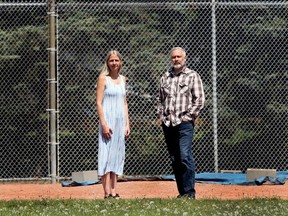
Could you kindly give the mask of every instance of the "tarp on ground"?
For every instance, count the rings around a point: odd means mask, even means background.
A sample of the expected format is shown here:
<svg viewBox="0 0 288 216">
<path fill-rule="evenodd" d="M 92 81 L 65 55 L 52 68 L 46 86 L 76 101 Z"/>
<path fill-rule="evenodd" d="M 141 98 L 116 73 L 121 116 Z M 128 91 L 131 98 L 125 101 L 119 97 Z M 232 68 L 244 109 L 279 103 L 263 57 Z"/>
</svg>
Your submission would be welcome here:
<svg viewBox="0 0 288 216">
<path fill-rule="evenodd" d="M 210 172 L 200 173 L 195 175 L 195 182 L 200 183 L 214 184 L 233 185 L 261 185 L 265 184 L 280 185 L 284 185 L 288 178 L 288 171 L 278 171 L 275 178 L 267 176 L 262 177 L 256 179 L 252 181 L 246 181 L 246 174 L 242 173 L 208 173 Z M 175 181 L 175 175 L 164 175 L 162 176 L 125 176 L 118 179 L 118 182 L 139 181 Z M 99 181 L 81 182 L 61 182 L 62 187 L 84 186 L 97 184 L 102 182 L 98 180 Z"/>
<path fill-rule="evenodd" d="M 276 177 L 274 178 L 267 176 L 262 177 L 251 181 L 247 181 L 246 179 L 247 175 L 243 173 L 208 173 L 210 172 L 200 173 L 195 175 L 195 181 L 199 183 L 221 184 L 226 185 L 261 185 L 265 184 L 282 185 L 287 181 L 288 177 L 288 171 L 279 171 L 277 172 L 276 173 Z M 168 179 L 175 180 L 174 174 L 169 176 L 163 176 L 164 179 Z"/>
</svg>

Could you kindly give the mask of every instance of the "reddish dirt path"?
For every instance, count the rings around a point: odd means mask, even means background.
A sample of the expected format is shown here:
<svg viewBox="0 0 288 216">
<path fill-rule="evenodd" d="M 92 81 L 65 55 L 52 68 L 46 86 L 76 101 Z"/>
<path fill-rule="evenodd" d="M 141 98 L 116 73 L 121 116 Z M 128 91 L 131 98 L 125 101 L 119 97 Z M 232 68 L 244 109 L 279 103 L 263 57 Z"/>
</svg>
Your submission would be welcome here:
<svg viewBox="0 0 288 216">
<path fill-rule="evenodd" d="M 59 184 L 25 184 L 13 183 L 9 184 L 5 183 L 6 184 L 0 184 L 0 200 L 24 200 L 31 199 L 29 200 L 44 199 L 94 199 L 103 198 L 102 185 L 98 184 L 89 186 L 63 187 Z M 214 198 L 219 199 L 231 199 L 254 198 L 265 198 L 272 197 L 284 199 L 288 199 L 288 182 L 284 185 L 272 185 L 250 186 L 221 185 L 215 184 L 206 184 L 196 183 L 197 199 L 210 199 Z M 173 198 L 178 195 L 175 181 L 131 181 L 127 182 L 118 182 L 118 192 L 123 199 L 138 198 Z"/>
</svg>

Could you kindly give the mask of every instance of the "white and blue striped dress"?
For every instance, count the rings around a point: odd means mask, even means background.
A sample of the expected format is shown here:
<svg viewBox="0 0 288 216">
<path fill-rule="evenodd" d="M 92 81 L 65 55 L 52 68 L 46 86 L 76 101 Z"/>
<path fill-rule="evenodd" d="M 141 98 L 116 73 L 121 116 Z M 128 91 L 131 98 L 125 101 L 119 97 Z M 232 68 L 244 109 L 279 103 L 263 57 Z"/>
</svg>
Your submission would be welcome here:
<svg viewBox="0 0 288 216">
<path fill-rule="evenodd" d="M 111 139 L 107 140 L 103 137 L 102 132 L 101 124 L 99 124 L 98 157 L 98 175 L 102 176 L 109 172 L 113 172 L 118 175 L 123 175 L 124 162 L 125 158 L 125 133 L 126 117 L 124 103 L 124 98 L 126 94 L 124 82 L 122 77 L 120 74 L 120 84 L 113 83 L 110 77 L 106 76 L 106 84 L 104 92 L 104 96 L 102 104 L 105 118 L 108 127 L 112 129 Z"/>
</svg>

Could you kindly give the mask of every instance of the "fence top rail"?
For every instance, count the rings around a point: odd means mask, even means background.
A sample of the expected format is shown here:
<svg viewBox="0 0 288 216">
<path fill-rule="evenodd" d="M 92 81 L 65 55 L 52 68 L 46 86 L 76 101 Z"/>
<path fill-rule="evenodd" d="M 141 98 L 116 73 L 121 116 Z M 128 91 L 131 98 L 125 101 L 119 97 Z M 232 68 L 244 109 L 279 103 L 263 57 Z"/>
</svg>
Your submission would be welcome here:
<svg viewBox="0 0 288 216">
<path fill-rule="evenodd" d="M 286 6 L 288 5 L 288 1 L 261 1 L 239 2 L 217 2 L 211 1 L 213 2 L 147 2 L 143 3 L 139 2 L 114 3 L 89 2 L 61 3 L 57 3 L 58 6 L 70 6 L 72 5 L 77 7 L 80 6 L 106 6 L 104 7 L 112 6 L 133 7 L 137 6 L 138 7 L 159 7 L 159 6 L 168 8 L 177 6 L 182 7 L 180 6 L 185 7 L 190 6 L 188 7 L 203 6 L 209 6 L 213 5 L 220 6 Z M 35 3 L 31 2 L 27 3 L 15 3 L 17 2 L 12 3 L 0 2 L 0 7 L 5 6 L 40 6 L 47 5 L 47 2 L 43 3 Z"/>
<path fill-rule="evenodd" d="M 15 6 L 44 6 L 48 4 L 46 3 L 1 3 L 0 1 L 0 7 Z"/>
<path fill-rule="evenodd" d="M 259 8 L 274 7 L 278 8 L 279 7 L 283 7 L 288 6 L 288 2 L 266 2 L 261 2 L 205 2 L 173 2 L 175 3 L 169 2 L 150 2 L 142 3 L 138 2 L 122 3 L 101 3 L 97 2 L 71 3 L 58 3 L 57 6 L 60 11 L 69 8 L 79 8 L 77 7 L 85 8 L 91 10 L 101 10 L 105 8 L 115 11 L 130 10 L 134 10 L 135 8 L 148 9 L 160 9 L 164 10 L 169 9 L 179 10 L 184 9 L 209 9 L 212 7 L 219 8 L 217 9 L 232 7 L 245 8 L 254 7 Z"/>
<path fill-rule="evenodd" d="M 144 7 L 155 6 L 176 6 L 174 5 L 183 6 L 207 6 L 215 4 L 216 5 L 245 6 L 253 6 L 257 5 L 261 6 L 278 5 L 288 5 L 288 1 L 272 1 L 274 2 L 268 1 L 259 1 L 239 2 L 212 2 L 214 1 L 208 2 L 162 2 L 158 1 L 160 2 L 130 2 L 120 3 L 112 2 L 114 3 L 102 2 L 104 3 L 98 2 L 86 2 L 66 3 L 58 3 L 58 5 L 83 5 L 93 5 L 98 6 L 96 5 L 107 6 L 136 6 Z"/>
</svg>

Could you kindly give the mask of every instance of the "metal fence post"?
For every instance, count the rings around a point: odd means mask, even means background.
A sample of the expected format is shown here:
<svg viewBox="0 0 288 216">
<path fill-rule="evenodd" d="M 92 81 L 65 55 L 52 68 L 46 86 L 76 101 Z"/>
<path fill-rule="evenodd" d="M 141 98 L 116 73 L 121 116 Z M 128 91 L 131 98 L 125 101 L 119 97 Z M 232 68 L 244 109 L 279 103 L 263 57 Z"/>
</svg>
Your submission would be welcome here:
<svg viewBox="0 0 288 216">
<path fill-rule="evenodd" d="M 216 4 L 215 0 L 212 0 L 212 81 L 213 93 L 212 91 L 213 109 L 213 123 L 214 143 L 214 169 L 217 174 L 218 171 L 218 148 L 217 129 L 217 82 L 217 78 L 216 49 Z"/>
<path fill-rule="evenodd" d="M 57 150 L 56 117 L 56 90 L 57 86 L 56 71 L 56 47 L 55 24 L 55 0 L 48 0 L 48 4 L 49 34 L 49 49 L 48 47 L 49 53 L 49 91 L 49 115 L 50 127 L 49 133 L 50 155 L 50 171 L 51 179 L 52 183 L 56 183 L 57 177 Z"/>
</svg>

